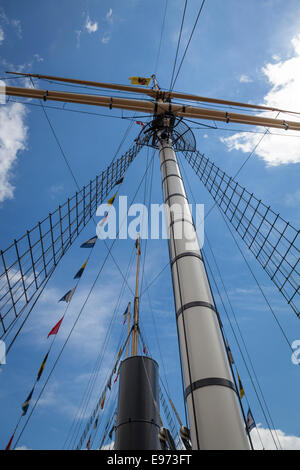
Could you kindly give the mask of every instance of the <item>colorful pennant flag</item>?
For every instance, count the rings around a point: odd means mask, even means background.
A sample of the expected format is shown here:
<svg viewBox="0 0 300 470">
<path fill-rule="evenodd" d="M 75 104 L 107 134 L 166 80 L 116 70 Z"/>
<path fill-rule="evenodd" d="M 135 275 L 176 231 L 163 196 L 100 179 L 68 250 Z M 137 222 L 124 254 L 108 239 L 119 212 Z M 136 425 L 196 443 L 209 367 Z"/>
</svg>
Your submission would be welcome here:
<svg viewBox="0 0 300 470">
<path fill-rule="evenodd" d="M 34 386 L 33 388 L 25 401 L 22 405 L 22 408 L 23 412 L 22 416 L 26 415 L 30 402 L 32 396 L 34 391 Z"/>
<path fill-rule="evenodd" d="M 228 357 L 232 365 L 234 364 L 234 361 L 232 353 L 230 348 L 228 342 L 226 342 L 226 346 Z"/>
<path fill-rule="evenodd" d="M 117 195 L 117 193 L 115 193 L 108 201 L 107 203 L 108 205 L 112 205 Z"/>
<path fill-rule="evenodd" d="M 106 432 L 103 437 L 100 445 L 100 449 L 101 449 L 105 439 L 106 436 Z"/>
<path fill-rule="evenodd" d="M 70 302 L 75 291 L 76 287 L 74 287 L 66 293 L 59 301 L 59 302 L 61 301 Z"/>
<path fill-rule="evenodd" d="M 136 121 L 136 125 L 137 124 L 142 126 L 143 129 L 145 126 L 145 124 L 141 121 Z"/>
<path fill-rule="evenodd" d="M 119 368 L 116 376 L 114 380 L 114 383 L 116 383 L 118 379 L 120 371 L 120 370 Z"/>
<path fill-rule="evenodd" d="M 249 406 L 246 422 L 246 426 L 249 433 L 256 425 L 254 418 L 250 409 L 250 407 Z"/>
<path fill-rule="evenodd" d="M 146 354 L 146 348 L 144 344 L 143 347 L 143 353 Z"/>
<path fill-rule="evenodd" d="M 104 396 L 100 406 L 101 409 L 103 409 L 105 401 L 106 396 L 104 393 Z"/>
<path fill-rule="evenodd" d="M 99 415 L 99 413 L 95 421 L 94 425 L 94 429 L 96 429 L 98 425 Z"/>
<path fill-rule="evenodd" d="M 239 374 L 236 375 L 238 375 L 239 391 L 240 399 L 242 399 L 245 394 L 245 392 L 240 378 Z"/>
<path fill-rule="evenodd" d="M 139 77 L 129 77 L 131 84 L 136 85 L 146 85 L 148 86 L 151 80 L 151 78 Z"/>
<path fill-rule="evenodd" d="M 122 352 L 122 348 L 120 348 L 117 359 L 119 359 L 121 356 Z"/>
<path fill-rule="evenodd" d="M 83 248 L 93 248 L 97 240 L 97 236 L 96 236 L 92 238 L 83 243 L 80 247 Z"/>
<path fill-rule="evenodd" d="M 123 325 L 125 324 L 128 316 L 129 310 L 129 305 L 128 305 L 124 313 L 123 314 Z"/>
<path fill-rule="evenodd" d="M 38 382 L 42 374 L 45 367 L 46 362 L 49 354 L 49 350 L 48 352 L 44 358 L 44 359 L 39 370 L 37 377 L 37 380 Z"/>
<path fill-rule="evenodd" d="M 118 185 L 122 183 L 124 179 L 124 177 L 121 177 L 116 183 L 116 185 Z"/>
<path fill-rule="evenodd" d="M 48 339 L 50 335 L 56 335 L 58 332 L 64 317 L 65 316 L 63 316 L 56 325 L 52 328 L 47 337 Z"/>
<path fill-rule="evenodd" d="M 74 279 L 79 279 L 81 277 L 84 270 L 87 264 L 87 260 L 82 266 L 79 271 L 78 271 L 74 277 Z"/>
<path fill-rule="evenodd" d="M 111 386 L 112 374 L 111 374 L 108 380 L 107 384 L 107 388 L 110 390 L 111 390 Z"/>
<path fill-rule="evenodd" d="M 6 450 L 11 450 L 11 446 L 14 436 L 14 432 L 10 439 L 5 449 Z"/>
</svg>

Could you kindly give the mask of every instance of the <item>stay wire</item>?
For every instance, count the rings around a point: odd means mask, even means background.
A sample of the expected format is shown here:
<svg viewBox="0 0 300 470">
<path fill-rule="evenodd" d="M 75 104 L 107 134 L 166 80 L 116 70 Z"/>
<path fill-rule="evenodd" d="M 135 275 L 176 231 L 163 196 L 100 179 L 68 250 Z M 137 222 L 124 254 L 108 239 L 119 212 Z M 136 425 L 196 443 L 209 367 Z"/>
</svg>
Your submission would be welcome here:
<svg viewBox="0 0 300 470">
<path fill-rule="evenodd" d="M 146 170 L 143 177 L 137 190 L 131 202 L 131 204 L 134 200 L 137 194 L 138 190 L 139 190 L 144 179 L 147 173 L 151 163 L 151 161 L 147 166 Z M 124 221 L 124 219 L 121 224 L 122 226 Z M 118 232 L 119 234 L 119 231 Z M 117 240 L 117 237 L 116 238 Z M 133 254 L 133 251 L 132 252 Z"/>
<path fill-rule="evenodd" d="M 82 306 L 76 319 L 71 329 L 67 338 L 64 343 L 54 364 L 38 397 L 21 431 L 15 444 L 16 447 L 28 423 L 31 416 L 32 416 L 33 412 L 36 407 L 41 396 L 53 372 L 63 352 L 74 329 L 93 290 L 103 269 L 111 251 L 117 239 L 117 236 L 113 241 L 109 249 L 109 251 L 106 255 L 104 260 L 100 268 L 92 285 Z M 141 185 L 148 170 L 149 166 L 148 166 L 145 171 L 140 183 L 139 184 L 135 194 L 134 198 L 139 190 Z M 118 232 L 119 235 L 119 229 Z"/>
<path fill-rule="evenodd" d="M 167 380 L 166 370 L 160 345 L 155 318 L 151 302 L 149 291 L 150 290 L 146 289 L 148 300 L 148 302 L 151 314 L 154 327 L 155 335 L 156 340 L 160 357 L 164 372 L 165 378 L 167 384 L 168 390 L 169 388 Z M 146 239 L 144 254 L 142 273 L 141 285 L 140 290 L 141 292 L 140 297 L 140 301 L 142 300 L 142 296 L 143 290 L 144 278 L 146 281 L 145 268 L 145 262 L 147 254 L 148 239 Z M 154 168 L 154 159 L 153 161 L 151 175 L 150 186 L 149 190 L 148 211 L 148 228 L 149 226 L 149 211 L 150 205 L 152 198 L 153 180 Z"/>
<path fill-rule="evenodd" d="M 72 109 L 64 107 L 56 106 L 52 105 L 52 106 L 43 105 L 45 109 L 50 109 L 69 112 L 84 114 L 88 115 L 101 117 L 118 119 L 125 120 L 130 120 L 135 121 L 135 119 L 140 118 L 148 118 L 150 114 L 144 115 L 139 115 L 134 118 L 131 116 L 118 116 L 109 114 L 105 114 L 93 112 L 85 111 L 77 109 Z M 41 108 L 41 104 L 33 103 L 10 99 L 9 101 L 13 103 L 17 103 L 28 106 L 34 106 L 40 108 Z"/>
<path fill-rule="evenodd" d="M 233 334 L 242 358 L 250 379 L 259 403 L 267 424 L 275 445 L 277 449 L 276 441 L 274 439 L 269 421 L 267 417 L 263 406 L 260 399 L 255 385 L 250 371 L 248 367 L 247 362 L 245 358 L 239 341 L 235 332 L 227 310 L 221 294 L 212 269 L 210 265 L 202 247 L 202 251 L 214 282 L 216 288 L 220 299 L 222 303 L 225 313 Z M 206 238 L 221 280 L 226 296 L 232 312 L 240 335 L 255 378 L 268 414 L 280 447 L 281 445 L 269 410 L 263 393 L 261 388 L 256 374 L 247 348 L 240 329 L 231 303 L 219 268 L 208 237 L 205 231 Z M 188 183 L 189 189 L 195 205 L 195 199 L 188 179 L 185 172 L 183 165 L 181 165 L 186 179 Z M 251 443 L 252 446 L 252 440 Z"/>
<path fill-rule="evenodd" d="M 147 164 L 146 172 L 145 172 L 142 180 L 139 187 L 134 196 L 132 200 L 132 202 L 133 202 L 144 178 L 147 173 L 148 169 L 150 164 L 148 166 Z M 113 321 L 115 321 L 115 317 L 114 316 L 111 320 L 109 327 L 109 331 L 107 332 L 106 339 L 110 331 L 111 330 Z M 99 368 L 101 367 L 102 362 L 104 355 L 104 349 L 103 349 L 101 360 Z M 134 250 L 134 248 L 133 247 L 131 254 L 131 258 Z M 129 266 L 131 263 L 131 259 L 130 260 L 130 264 L 129 262 L 128 268 L 129 270 Z M 106 347 L 106 343 L 104 343 L 105 348 Z M 123 281 L 127 283 L 127 281 L 125 280 Z M 73 442 L 74 438 L 74 436 L 72 439 Z M 64 445 L 66 445 L 66 440 L 65 443 Z M 121 225 L 123 225 L 123 221 Z M 127 277 L 127 272 L 126 275 Z M 79 405 L 82 406 L 84 405 Z M 119 231 L 118 232 L 119 234 Z M 124 286 L 124 283 L 123 284 Z M 115 311 L 116 313 L 116 310 Z M 78 432 L 77 433 L 78 435 Z"/>
<path fill-rule="evenodd" d="M 143 333 L 141 330 L 140 326 L 139 328 L 139 340 L 142 344 L 142 346 L 145 345 L 146 349 L 146 356 L 149 356 L 152 360 L 153 358 L 151 351 Z M 169 401 L 170 401 L 171 404 L 170 393 L 168 394 L 167 390 L 168 386 L 167 382 L 166 380 L 166 385 L 164 384 L 161 376 L 159 376 L 159 379 L 163 386 Z M 174 418 L 178 420 L 178 419 L 172 406 L 171 407 L 171 413 L 173 413 L 173 418 L 172 418 L 174 421 Z M 179 422 L 181 426 L 182 424 L 180 419 L 179 417 Z M 175 409 L 175 405 L 173 403 L 173 405 Z"/>
<path fill-rule="evenodd" d="M 280 442 L 277 435 L 275 427 L 272 431 L 272 429 L 267 416 L 264 408 L 260 399 L 249 368 L 243 352 L 239 341 L 235 332 L 231 321 L 226 307 L 222 296 L 220 291 L 210 264 L 203 250 L 203 254 L 216 288 L 218 294 L 231 329 L 236 342 L 243 361 L 245 367 L 249 376 L 251 382 L 259 404 L 266 421 L 268 428 L 276 448 L 277 448 L 277 445 L 273 435 L 273 431 L 277 437 L 280 447 Z M 245 424 L 246 426 L 246 420 L 243 409 L 241 399 L 239 398 L 241 409 L 242 410 Z M 245 395 L 247 399 L 247 403 L 249 404 L 246 392 Z M 248 432 L 249 440 L 251 435 Z M 252 446 L 252 439 L 251 444 Z M 236 386 L 237 389 L 237 383 Z"/>
<path fill-rule="evenodd" d="M 75 430 L 78 428 L 78 423 L 80 424 L 82 417 L 86 410 L 87 406 L 86 401 L 89 400 L 89 395 L 94 386 L 102 364 L 104 358 L 105 350 L 107 346 L 114 324 L 116 316 L 116 313 L 119 307 L 122 298 L 124 294 L 125 286 L 125 280 L 123 282 L 111 320 L 104 339 L 102 348 L 98 356 L 92 373 L 80 403 L 78 412 L 75 418 L 74 416 L 73 422 L 70 428 L 63 447 L 64 449 L 68 441 L 70 441 L 69 447 L 71 444 L 75 440 L 78 433 L 79 432 Z M 132 263 L 134 249 L 132 249 L 127 269 L 125 276 L 127 277 L 129 272 L 130 267 Z M 75 425 L 74 431 L 71 430 Z M 70 438 L 71 432 L 73 434 Z M 75 432 L 77 433 L 75 436 Z"/>
<path fill-rule="evenodd" d="M 171 90 L 173 78 L 174 78 L 175 69 L 177 61 L 178 53 L 181 40 L 181 38 L 183 27 L 186 10 L 187 4 L 187 0 L 185 0 L 185 3 L 182 18 L 179 35 L 178 39 L 177 46 L 174 63 L 172 73 L 169 89 Z"/>
<path fill-rule="evenodd" d="M 220 212 L 227 227 L 234 241 L 248 268 L 260 291 L 268 306 L 271 313 L 281 332 L 283 337 L 288 345 L 289 349 L 294 353 L 294 351 L 289 340 L 272 307 L 265 293 L 257 279 L 249 263 L 246 258 L 235 237 L 225 217 L 221 211 Z"/>
<path fill-rule="evenodd" d="M 231 311 L 238 331 L 243 344 L 244 349 L 245 351 L 255 379 L 263 401 L 264 405 L 269 417 L 271 425 L 273 426 L 273 429 L 281 448 L 281 444 L 277 434 L 275 426 L 269 409 L 263 392 L 259 381 L 252 361 L 242 333 L 234 310 L 227 291 L 221 272 L 214 253 L 211 244 L 207 235 L 206 234 L 206 239 L 215 264 L 226 296 Z M 228 313 L 226 318 L 229 318 Z"/>
<path fill-rule="evenodd" d="M 155 74 L 157 73 L 158 65 L 161 49 L 163 34 L 164 33 L 166 16 L 168 4 L 168 0 L 165 0 L 165 8 L 164 13 L 163 20 L 161 28 L 161 32 L 160 37 L 159 46 L 157 54 L 156 59 L 154 70 L 155 70 Z"/>
<path fill-rule="evenodd" d="M 151 220 L 150 222 L 149 212 L 152 196 L 153 183 L 154 165 L 155 161 L 153 157 L 152 166 L 150 179 L 149 188 L 149 197 L 147 209 L 148 209 L 148 217 L 147 221 L 148 231 Z M 145 271 L 145 263 L 147 254 L 148 238 L 147 236 L 145 243 L 145 246 L 143 251 L 144 253 L 142 271 L 141 281 L 140 290 L 140 301 L 141 299 L 141 295 L 143 290 Z M 146 194 L 145 192 L 144 201 L 144 206 L 146 203 Z M 152 156 L 154 156 L 156 148 L 155 150 L 154 148 Z M 146 192 L 146 188 L 145 186 L 145 190 Z"/>
<path fill-rule="evenodd" d="M 46 111 L 42 102 L 41 101 L 41 106 L 45 115 L 46 119 L 48 123 L 59 148 L 65 162 L 74 182 L 76 187 L 80 192 L 80 187 L 77 178 L 76 178 L 66 155 L 59 140 L 54 128 Z M 130 131 L 132 125 L 132 121 L 128 127 L 120 144 L 111 162 L 112 163 L 113 163 L 118 153 L 118 152 L 125 140 L 129 131 Z M 112 254 L 111 255 L 112 259 L 118 270 L 123 278 L 124 280 L 124 276 L 118 264 Z M 35 87 L 33 82 L 32 77 L 30 77 L 33 87 Z M 108 249 L 108 247 L 106 242 L 104 239 L 104 243 L 107 249 Z M 95 219 L 93 216 L 93 220 L 96 226 L 96 224 Z M 130 290 L 131 290 L 130 286 L 128 286 Z"/>
<path fill-rule="evenodd" d="M 247 156 L 232 178 L 234 180 L 244 167 L 249 160 L 253 155 L 260 144 L 264 138 L 269 132 L 269 128 L 267 129 L 266 129 L 264 133 L 258 141 L 254 146 L 250 153 Z M 201 221 L 203 224 L 209 215 L 217 205 L 218 204 L 215 200 L 212 205 L 208 210 L 205 215 L 203 220 Z M 277 118 L 280 113 L 279 111 L 276 116 Z"/>
<path fill-rule="evenodd" d="M 186 47 L 184 52 L 174 80 L 172 84 L 170 92 L 171 91 L 172 91 L 174 87 L 180 71 L 185 57 L 191 41 L 193 35 L 200 16 L 205 2 L 205 0 L 202 0 L 202 2 L 197 16 L 191 33 Z"/>
</svg>

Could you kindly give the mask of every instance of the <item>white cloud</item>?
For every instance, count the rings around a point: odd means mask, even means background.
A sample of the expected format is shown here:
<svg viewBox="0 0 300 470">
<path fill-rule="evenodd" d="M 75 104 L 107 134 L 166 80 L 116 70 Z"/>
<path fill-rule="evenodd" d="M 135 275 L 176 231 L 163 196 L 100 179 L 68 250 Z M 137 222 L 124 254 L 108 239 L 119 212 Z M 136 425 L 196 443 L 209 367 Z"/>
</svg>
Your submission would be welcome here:
<svg viewBox="0 0 300 470">
<path fill-rule="evenodd" d="M 13 199 L 14 189 L 15 189 L 11 182 L 13 166 L 16 162 L 18 153 L 26 149 L 27 129 L 24 122 L 26 113 L 25 106 L 19 103 L 11 103 L 13 104 L 1 105 L 0 108 L 0 203 L 7 199 Z"/>
<path fill-rule="evenodd" d="M 11 23 L 14 28 L 17 35 L 19 39 L 22 39 L 22 28 L 20 20 L 13 19 L 12 21 L 11 19 Z"/>
<path fill-rule="evenodd" d="M 80 46 L 80 40 L 82 31 L 81 30 L 77 30 L 75 31 L 76 37 L 76 47 L 79 48 Z"/>
<path fill-rule="evenodd" d="M 254 449 L 258 450 L 262 450 L 262 442 L 265 450 L 274 450 L 276 449 L 274 441 L 275 439 L 277 446 L 277 448 L 285 450 L 300 450 L 300 437 L 292 435 L 287 435 L 282 431 L 278 429 L 274 431 L 272 429 L 272 435 L 269 429 L 263 429 L 259 423 L 256 430 L 255 427 L 251 432 L 251 437 L 253 444 Z M 278 441 L 279 439 L 280 447 L 279 447 Z"/>
<path fill-rule="evenodd" d="M 39 62 L 43 62 L 44 60 L 40 55 L 36 53 L 37 54 L 33 54 L 35 55 L 33 56 L 36 61 Z"/>
<path fill-rule="evenodd" d="M 90 17 L 88 16 L 87 16 L 85 24 L 85 27 L 89 34 L 96 32 L 98 29 L 98 22 L 94 21 L 96 22 L 91 21 Z"/>
<path fill-rule="evenodd" d="M 243 75 L 240 76 L 239 81 L 242 83 L 251 83 L 253 80 L 249 77 L 248 76 L 243 74 Z"/>
<path fill-rule="evenodd" d="M 106 15 L 106 21 L 112 23 L 113 21 L 112 14 L 113 12 L 111 8 L 110 8 Z"/>
<path fill-rule="evenodd" d="M 49 190 L 51 199 L 56 199 L 56 197 L 62 194 L 64 189 L 64 186 L 61 184 L 55 184 L 51 186 L 50 186 Z"/>
<path fill-rule="evenodd" d="M 293 57 L 274 63 L 268 63 L 262 70 L 271 87 L 268 93 L 265 95 L 263 105 L 273 107 L 295 111 L 300 110 L 300 96 L 299 92 L 300 76 L 300 34 L 292 39 Z M 266 134 L 259 145 L 256 150 L 256 154 L 266 162 L 268 166 L 277 166 L 281 164 L 300 163 L 300 133 L 296 131 L 274 130 L 269 131 L 280 135 Z M 258 141 L 258 135 L 245 133 L 235 134 L 227 138 L 221 138 L 221 141 L 226 144 L 229 150 L 239 150 L 246 153 L 251 152 Z M 281 113 L 278 119 L 287 120 L 300 120 L 294 116 Z M 263 112 L 262 116 L 275 117 L 274 113 L 267 113 Z"/>
<path fill-rule="evenodd" d="M 109 42 L 111 38 L 110 34 L 106 33 L 101 39 L 101 42 L 104 44 L 110 43 Z"/>
</svg>

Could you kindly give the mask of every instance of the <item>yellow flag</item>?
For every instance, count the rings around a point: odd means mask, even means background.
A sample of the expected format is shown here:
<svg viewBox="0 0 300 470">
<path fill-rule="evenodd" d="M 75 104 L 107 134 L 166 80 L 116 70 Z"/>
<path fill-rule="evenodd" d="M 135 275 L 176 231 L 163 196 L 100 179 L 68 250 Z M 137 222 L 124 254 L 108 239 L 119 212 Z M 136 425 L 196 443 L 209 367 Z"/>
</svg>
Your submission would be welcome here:
<svg viewBox="0 0 300 470">
<path fill-rule="evenodd" d="M 151 80 L 151 78 L 139 77 L 129 77 L 130 80 L 132 85 L 144 85 L 148 86 Z"/>
<path fill-rule="evenodd" d="M 112 205 L 116 197 L 117 193 L 116 193 L 108 200 L 108 204 L 111 205 Z"/>
<path fill-rule="evenodd" d="M 240 399 L 242 399 L 245 394 L 245 392 L 240 378 L 239 374 L 236 375 L 238 375 L 239 391 L 240 395 Z"/>
</svg>

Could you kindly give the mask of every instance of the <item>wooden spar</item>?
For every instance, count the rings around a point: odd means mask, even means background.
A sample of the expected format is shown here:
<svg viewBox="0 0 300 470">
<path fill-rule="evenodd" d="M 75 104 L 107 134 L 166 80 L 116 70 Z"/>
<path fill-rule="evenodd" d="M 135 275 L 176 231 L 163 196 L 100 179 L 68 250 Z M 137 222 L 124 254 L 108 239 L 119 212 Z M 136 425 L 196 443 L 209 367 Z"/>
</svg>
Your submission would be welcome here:
<svg viewBox="0 0 300 470">
<path fill-rule="evenodd" d="M 11 74 L 42 79 L 64 82 L 68 83 L 117 90 L 145 94 L 156 99 L 161 98 L 167 100 L 174 98 L 179 99 L 218 104 L 228 106 L 243 107 L 251 109 L 257 109 L 263 111 L 268 111 L 286 113 L 300 114 L 299 112 L 284 110 L 279 108 L 240 102 L 228 100 L 205 97 L 193 94 L 189 94 L 177 92 L 162 91 L 155 85 L 155 81 L 153 78 L 154 84 L 154 89 L 144 88 L 118 84 L 112 84 L 101 82 L 91 81 L 46 75 L 36 74 L 29 74 L 17 72 L 5 72 Z M 159 95 L 157 91 L 160 91 Z"/>
<path fill-rule="evenodd" d="M 17 72 L 7 72 L 5 73 L 19 75 L 26 77 L 31 77 L 36 78 L 56 81 L 69 83 L 73 84 L 89 86 L 109 89 L 123 91 L 146 94 L 152 97 L 154 96 L 153 90 L 151 89 L 144 88 L 133 86 L 117 84 L 112 84 L 100 82 L 83 80 L 46 75 L 34 74 L 29 74 Z"/>
<path fill-rule="evenodd" d="M 58 101 L 83 104 L 128 110 L 145 113 L 154 114 L 166 113 L 170 112 L 179 117 L 210 120 L 259 126 L 274 128 L 280 128 L 286 130 L 300 130 L 300 122 L 282 120 L 260 116 L 256 116 L 239 113 L 227 112 L 188 105 L 174 104 L 166 102 L 155 102 L 148 100 L 140 100 L 120 98 L 115 98 L 107 96 L 96 95 L 65 92 L 17 87 L 13 87 L 7 86 L 5 90 L 6 95 L 54 101 Z"/>
</svg>

